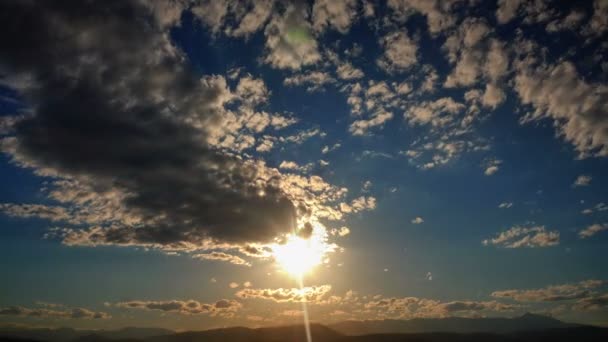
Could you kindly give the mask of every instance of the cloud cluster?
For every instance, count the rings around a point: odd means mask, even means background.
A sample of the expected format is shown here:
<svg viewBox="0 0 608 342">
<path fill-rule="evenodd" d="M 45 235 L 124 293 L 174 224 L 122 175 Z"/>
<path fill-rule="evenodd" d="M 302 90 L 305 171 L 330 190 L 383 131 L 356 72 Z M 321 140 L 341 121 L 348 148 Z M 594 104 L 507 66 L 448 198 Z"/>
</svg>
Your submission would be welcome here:
<svg viewBox="0 0 608 342">
<path fill-rule="evenodd" d="M 531 248 L 538 247 L 548 247 L 558 245 L 560 240 L 560 233 L 557 231 L 549 231 L 543 226 L 533 226 L 529 227 L 515 226 L 507 230 L 500 233 L 495 238 L 487 239 L 482 241 L 483 245 L 494 245 L 506 248 L 518 248 L 527 247 Z"/>
<path fill-rule="evenodd" d="M 27 308 L 19 306 L 12 306 L 10 307 L 0 308 L 0 316 L 17 316 L 26 317 L 49 318 L 72 319 L 108 319 L 112 317 L 104 312 L 97 312 L 82 308 L 73 308 L 64 310 L 60 310 L 41 308 Z"/>
<path fill-rule="evenodd" d="M 573 308 L 585 310 L 592 309 L 602 306 L 606 306 L 608 304 L 605 300 L 606 297 L 605 288 L 608 284 L 605 280 L 586 280 L 577 283 L 547 286 L 546 288 L 523 290 L 509 290 L 495 291 L 490 295 L 495 298 L 510 299 L 519 302 L 569 302 L 573 303 Z"/>
<path fill-rule="evenodd" d="M 208 304 L 193 300 L 181 301 L 182 300 L 159 301 L 129 301 L 107 304 L 113 306 L 128 309 L 137 309 L 168 312 L 187 315 L 207 314 L 213 316 L 218 315 L 224 317 L 230 317 L 243 306 L 238 302 L 233 300 L 221 299 L 214 303 Z"/>
<path fill-rule="evenodd" d="M 280 303 L 285 302 L 306 302 L 315 303 L 321 301 L 331 289 L 331 285 L 320 285 L 322 286 L 317 286 L 298 288 L 293 288 L 287 289 L 283 288 L 273 289 L 256 289 L 248 288 L 240 290 L 236 294 L 237 297 L 245 299 L 258 299 L 269 300 Z"/>
<path fill-rule="evenodd" d="M 320 219 L 341 220 L 344 214 L 374 207 L 376 202 L 352 202 L 353 210 L 343 212 L 340 207 L 347 190 L 330 185 L 320 177 L 285 174 L 244 153 L 253 149 L 265 153 L 278 144 L 300 144 L 313 137 L 325 135 L 317 128 L 305 129 L 288 136 L 274 136 L 273 132 L 297 123 L 292 117 L 260 110 L 272 95 L 263 81 L 238 70 L 230 75 L 237 85 L 230 87 L 226 78 L 216 75 L 197 76 L 184 55 L 169 39 L 168 29 L 177 23 L 186 5 L 129 1 L 111 3 L 101 1 L 93 5 L 19 2 L 0 4 L 2 12 L 14 14 L 1 22 L 1 40 L 14 43 L 14 48 L 0 56 L 0 69 L 3 84 L 16 90 L 32 109 L 27 115 L 16 115 L 0 141 L 1 150 L 18 166 L 33 169 L 38 176 L 51 177 L 43 191 L 53 205 L 1 203 L 0 210 L 14 217 L 35 217 L 73 226 L 55 228 L 47 237 L 59 237 L 67 245 L 101 245 L 142 246 L 172 250 L 212 250 L 196 256 L 202 259 L 221 260 L 241 265 L 250 264 L 236 255 L 218 251 L 268 243 L 300 226 Z M 250 11 L 260 14 L 257 24 L 248 14 L 236 15 L 231 1 L 201 1 L 189 9 L 214 32 L 246 37 L 269 21 L 264 33 L 268 37 L 269 63 L 279 67 L 293 68 L 315 62 L 316 44 L 310 35 L 306 9 L 297 4 L 289 4 L 275 13 L 273 1 L 248 2 Z M 235 15 L 240 25 L 229 29 L 226 19 Z M 17 40 L 15 32 L 28 32 Z"/>
</svg>

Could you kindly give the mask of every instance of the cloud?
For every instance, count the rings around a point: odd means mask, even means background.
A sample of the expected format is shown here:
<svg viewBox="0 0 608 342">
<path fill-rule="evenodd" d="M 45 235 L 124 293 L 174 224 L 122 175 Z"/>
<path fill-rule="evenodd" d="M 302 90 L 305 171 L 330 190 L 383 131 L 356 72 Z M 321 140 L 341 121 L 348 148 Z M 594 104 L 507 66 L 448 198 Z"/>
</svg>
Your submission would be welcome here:
<svg viewBox="0 0 608 342">
<path fill-rule="evenodd" d="M 417 217 L 413 219 L 412 218 L 411 223 L 416 224 L 420 224 L 424 222 L 423 218 L 421 217 Z"/>
<path fill-rule="evenodd" d="M 449 97 L 445 97 L 432 101 L 425 101 L 411 107 L 405 112 L 404 117 L 410 125 L 429 125 L 437 127 L 442 127 L 452 123 L 458 119 L 456 115 L 464 110 L 465 106 L 461 103 L 455 101 Z"/>
<path fill-rule="evenodd" d="M 289 86 L 294 86 L 307 85 L 307 91 L 311 92 L 322 89 L 323 85 L 334 83 L 335 79 L 326 72 L 314 71 L 304 74 L 296 74 L 292 76 L 285 78 L 283 84 Z"/>
<path fill-rule="evenodd" d="M 512 207 L 513 205 L 513 203 L 511 202 L 503 202 L 498 205 L 498 208 L 503 209 L 507 209 Z"/>
<path fill-rule="evenodd" d="M 11 156 L 16 164 L 69 180 L 78 187 L 66 203 L 85 205 L 97 201 L 115 205 L 98 209 L 105 211 L 116 209 L 113 228 L 96 230 L 97 240 L 117 244 L 133 243 L 166 245 L 180 242 L 198 243 L 206 239 L 235 242 L 272 240 L 277 235 L 291 231 L 296 214 L 294 204 L 268 180 L 260 184 L 260 173 L 244 160 L 218 150 L 208 139 L 226 128 L 223 105 L 232 99 L 221 76 L 197 78 L 163 30 L 147 20 L 147 9 L 129 1 L 117 3 L 54 5 L 33 5 L 28 2 L 2 4 L 2 12 L 16 14 L 2 23 L 3 41 L 12 42 L 12 30 L 28 32 L 15 47 L 0 56 L 0 67 L 15 76 L 30 77 L 34 82 L 18 89 L 35 112 L 15 125 L 15 135 L 2 141 L 2 149 Z M 241 94 L 250 101 L 259 101 L 258 92 Z M 31 58 L 33 47 L 43 58 Z M 261 188 L 267 196 L 257 196 Z M 64 146 L 80 146 L 76 150 Z M 105 43 L 91 45 L 95 40 Z"/>
<path fill-rule="evenodd" d="M 331 285 L 324 285 L 320 286 L 316 286 L 299 288 L 284 289 L 286 288 L 270 289 L 253 289 L 249 288 L 243 289 L 236 293 L 237 297 L 245 299 L 259 299 L 270 300 L 276 302 L 309 302 L 314 303 L 320 301 L 331 289 Z"/>
<path fill-rule="evenodd" d="M 381 40 L 380 44 L 384 49 L 384 55 L 378 59 L 377 63 L 381 68 L 390 73 L 402 72 L 408 69 L 417 62 L 417 53 L 418 47 L 414 41 L 402 30 L 386 34 Z"/>
<path fill-rule="evenodd" d="M 457 19 L 453 12 L 459 1 L 441 0 L 389 0 L 387 3 L 388 7 L 394 11 L 394 14 L 397 20 L 404 23 L 412 14 L 419 13 L 425 16 L 427 20 L 428 29 L 431 34 L 435 35 L 451 27 L 456 23 Z"/>
<path fill-rule="evenodd" d="M 2 21 L 0 35 L 7 43 L 13 39 L 12 30 L 27 32 L 15 47 L 0 57 L 0 68 L 6 71 L 8 79 L 27 79 L 31 81 L 10 84 L 32 110 L 11 125 L 10 135 L 1 139 L 0 146 L 15 165 L 33 170 L 37 176 L 51 177 L 42 192 L 53 205 L 3 203 L 1 210 L 10 215 L 41 218 L 71 226 L 56 226 L 45 236 L 60 238 L 65 245 L 97 246 L 101 245 L 142 246 L 170 251 L 212 251 L 198 256 L 240 263 L 234 256 L 227 257 L 218 251 L 271 242 L 308 222 L 323 218 L 336 221 L 344 216 L 338 207 L 347 190 L 330 185 L 318 176 L 307 178 L 284 174 L 241 152 L 253 148 L 261 152 L 268 151 L 278 144 L 290 143 L 299 144 L 312 137 L 326 135 L 317 128 L 303 129 L 290 136 L 273 137 L 270 133 L 295 123 L 292 117 L 261 111 L 258 107 L 266 104 L 271 94 L 263 81 L 247 74 L 243 75 L 232 90 L 224 76 L 212 75 L 197 76 L 182 53 L 169 39 L 168 28 L 152 15 L 152 9 L 134 1 L 111 3 L 101 1 L 95 4 L 39 5 L 23 2 L 0 5 L 2 13 L 16 13 L 11 19 Z M 291 5 L 274 19 L 281 30 L 299 24 L 300 13 Z M 286 37 L 269 27 L 266 34 L 280 40 L 274 48 L 280 50 Z M 177 24 L 174 14 L 171 18 L 163 18 L 161 22 Z M 32 58 L 32 49 L 49 58 Z M 301 37 L 296 27 L 294 35 L 288 39 Z"/>
<path fill-rule="evenodd" d="M 595 207 L 584 209 L 582 212 L 582 214 L 589 215 L 594 213 L 595 212 L 600 212 L 607 211 L 608 209 L 608 205 L 602 202 L 599 203 L 594 206 Z"/>
<path fill-rule="evenodd" d="M 521 302 L 552 302 L 574 300 L 588 297 L 591 293 L 590 291 L 607 285 L 607 281 L 597 280 L 586 280 L 578 283 L 557 285 L 554 285 L 539 289 L 521 290 L 508 290 L 496 291 L 491 294 L 492 297 L 499 298 L 506 298 Z"/>
<path fill-rule="evenodd" d="M 216 251 L 217 252 L 205 253 L 200 253 L 192 255 L 192 258 L 204 260 L 215 260 L 228 262 L 235 265 L 251 266 L 251 264 L 238 256 Z"/>
<path fill-rule="evenodd" d="M 214 303 L 208 304 L 193 300 L 182 301 L 180 300 L 158 301 L 128 301 L 109 304 L 118 307 L 128 309 L 139 309 L 143 310 L 169 312 L 186 315 L 208 314 L 212 316 L 218 315 L 223 316 L 230 316 L 230 314 L 239 310 L 243 306 L 238 302 L 233 300 L 221 299 Z"/>
<path fill-rule="evenodd" d="M 348 227 L 344 226 L 338 229 L 333 229 L 329 232 L 333 235 L 336 235 L 342 237 L 343 237 L 350 234 L 350 230 Z"/>
<path fill-rule="evenodd" d="M 589 186 L 591 182 L 592 178 L 591 176 L 587 175 L 581 175 L 577 177 L 572 186 L 574 187 Z"/>
<path fill-rule="evenodd" d="M 238 288 L 239 286 L 239 284 L 235 282 L 231 282 L 229 285 L 229 286 L 231 289 Z"/>
<path fill-rule="evenodd" d="M 494 245 L 506 248 L 516 248 L 527 247 L 531 248 L 538 247 L 548 247 L 558 245 L 560 238 L 560 233 L 557 231 L 547 231 L 544 226 L 536 226 L 528 227 L 514 226 L 508 230 L 500 233 L 495 238 L 488 239 L 481 241 L 485 245 Z"/>
<path fill-rule="evenodd" d="M 34 308 L 27 308 L 19 306 L 9 306 L 11 307 L 0 308 L 0 316 L 16 316 L 25 317 L 48 318 L 73 319 L 108 319 L 112 317 L 104 312 L 96 312 L 83 308 L 74 308 L 63 310 L 57 310 Z"/>
<path fill-rule="evenodd" d="M 315 0 L 312 10 L 312 17 L 313 27 L 315 31 L 320 32 L 324 31 L 328 27 L 333 28 L 343 34 L 347 33 L 352 23 L 356 19 L 357 13 L 357 0 Z"/>
<path fill-rule="evenodd" d="M 229 27 L 225 29 L 225 33 L 230 36 L 247 38 L 254 33 L 261 29 L 268 20 L 274 7 L 275 1 L 273 0 L 247 0 L 246 3 L 251 9 L 244 14 L 240 19 L 238 26 L 237 28 Z"/>
<path fill-rule="evenodd" d="M 574 64 L 568 61 L 563 61 L 554 65 L 534 62 L 537 60 L 527 54 L 517 65 L 517 74 L 514 79 L 515 89 L 522 103 L 530 106 L 534 109 L 520 119 L 520 123 L 525 124 L 545 119 L 553 122 L 559 136 L 574 146 L 579 158 L 584 158 L 592 156 L 608 156 L 608 119 L 605 114 L 608 110 L 608 88 L 601 84 L 587 82 L 579 75 Z"/>
<path fill-rule="evenodd" d="M 413 297 L 405 297 L 399 298 L 393 297 L 385 298 L 381 296 L 377 296 L 372 300 L 364 304 L 365 308 L 386 318 L 410 319 L 413 318 L 437 318 L 457 316 L 464 316 L 477 315 L 481 312 L 510 312 L 519 309 L 519 305 L 500 303 L 496 301 L 459 301 L 443 302 L 436 300 Z"/>
<path fill-rule="evenodd" d="M 280 69 L 289 69 L 296 70 L 304 66 L 317 63 L 321 58 L 318 49 L 318 44 L 312 34 L 312 29 L 310 24 L 307 19 L 307 5 L 300 3 L 289 3 L 282 14 L 275 13 L 266 27 L 264 32 L 266 37 L 266 45 L 267 51 L 264 61 L 274 67 Z"/>
<path fill-rule="evenodd" d="M 588 238 L 602 231 L 608 230 L 608 223 L 603 223 L 605 224 L 593 224 L 582 230 L 578 233 L 579 237 L 583 239 Z"/>
<path fill-rule="evenodd" d="M 362 70 L 353 66 L 350 62 L 345 62 L 338 65 L 336 72 L 339 78 L 345 80 L 350 80 L 362 78 L 365 76 Z"/>
<path fill-rule="evenodd" d="M 376 208 L 376 198 L 372 196 L 361 196 L 354 199 L 350 204 L 346 203 L 340 203 L 340 210 L 345 213 L 355 213 L 366 210 L 372 210 Z"/>
<path fill-rule="evenodd" d="M 485 170 L 483 175 L 490 176 L 498 172 L 500 164 L 502 164 L 501 160 L 494 159 L 490 159 L 490 160 L 486 162 Z"/>
<path fill-rule="evenodd" d="M 496 11 L 496 16 L 498 23 L 503 24 L 507 23 L 516 17 L 519 6 L 527 0 L 498 0 L 498 7 Z"/>
</svg>

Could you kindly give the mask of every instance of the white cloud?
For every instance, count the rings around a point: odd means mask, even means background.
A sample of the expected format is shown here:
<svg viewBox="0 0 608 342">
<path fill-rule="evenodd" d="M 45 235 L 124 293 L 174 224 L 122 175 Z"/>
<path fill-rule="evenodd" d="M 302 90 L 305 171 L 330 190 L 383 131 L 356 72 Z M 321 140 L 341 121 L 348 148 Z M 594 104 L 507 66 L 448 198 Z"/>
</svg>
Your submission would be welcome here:
<svg viewBox="0 0 608 342">
<path fill-rule="evenodd" d="M 384 49 L 384 55 L 376 62 L 380 67 L 389 73 L 402 72 L 408 69 L 417 62 L 417 55 L 418 47 L 415 41 L 410 38 L 402 29 L 388 34 L 383 37 L 380 42 Z"/>
<path fill-rule="evenodd" d="M 489 176 L 490 176 L 498 172 L 499 168 L 499 167 L 502 163 L 502 161 L 494 158 L 487 161 L 485 167 L 484 175 Z"/>
<path fill-rule="evenodd" d="M 361 78 L 365 76 L 362 70 L 355 67 L 350 63 L 349 62 L 345 62 L 338 65 L 336 72 L 339 78 L 345 80 L 350 80 L 357 79 Z"/>
<path fill-rule="evenodd" d="M 587 175 L 579 175 L 576 179 L 573 184 L 574 187 L 589 186 L 591 182 L 592 178 L 591 176 Z"/>
<path fill-rule="evenodd" d="M 347 33 L 352 23 L 356 19 L 357 11 L 357 0 L 316 0 L 313 6 L 312 13 L 312 17 L 313 27 L 315 31 L 320 32 L 324 31 L 326 27 L 331 27 L 343 34 Z"/>
<path fill-rule="evenodd" d="M 591 225 L 584 229 L 580 231 L 579 232 L 578 234 L 580 238 L 588 238 L 602 231 L 608 230 L 608 223 L 603 223 L 605 224 L 595 224 Z"/>
<path fill-rule="evenodd" d="M 324 85 L 334 83 L 335 79 L 326 72 L 313 71 L 308 73 L 296 74 L 292 76 L 285 78 L 283 84 L 289 86 L 293 86 L 308 85 L 307 91 L 312 92 L 321 89 Z"/>
<path fill-rule="evenodd" d="M 581 78 L 573 64 L 564 60 L 556 65 L 545 64 L 534 66 L 532 58 L 528 56 L 517 65 L 518 73 L 515 79 L 515 89 L 519 96 L 522 103 L 533 106 L 534 110 L 521 118 L 520 122 L 523 124 L 549 118 L 557 129 L 559 135 L 572 144 L 581 158 L 592 156 L 608 156 L 608 118 L 605 114 L 608 110 L 608 86 L 601 84 L 590 83 Z"/>
<path fill-rule="evenodd" d="M 298 3 L 296 4 L 288 4 L 283 14 L 274 14 L 265 29 L 267 53 L 264 61 L 276 68 L 297 70 L 304 66 L 317 63 L 321 58 L 318 48 L 318 44 L 311 32 L 312 28 L 307 20 L 307 9 L 305 4 Z"/>
<path fill-rule="evenodd" d="M 511 202 L 503 202 L 499 204 L 498 208 L 503 209 L 507 209 L 512 207 L 513 205 L 513 203 Z"/>
<path fill-rule="evenodd" d="M 284 302 L 307 302 L 314 303 L 320 301 L 331 289 L 331 285 L 320 285 L 322 286 L 317 286 L 298 288 L 284 289 L 286 288 L 270 289 L 259 289 L 245 288 L 236 293 L 236 296 L 243 299 L 260 299 L 269 300 L 281 303 Z"/>
<path fill-rule="evenodd" d="M 411 223 L 416 224 L 420 224 L 424 222 L 424 219 L 421 217 L 417 217 L 413 219 L 412 218 Z"/>
<path fill-rule="evenodd" d="M 506 248 L 516 248 L 527 247 L 531 248 L 538 247 L 546 247 L 559 245 L 560 235 L 558 231 L 547 231 L 544 226 L 536 226 L 528 227 L 514 226 L 508 230 L 500 233 L 495 238 L 487 239 L 482 241 L 483 245 L 494 245 Z"/>
<path fill-rule="evenodd" d="M 192 255 L 192 257 L 196 259 L 207 260 L 212 260 L 223 261 L 228 262 L 235 265 L 250 266 L 252 265 L 243 259 L 235 255 L 228 254 L 223 252 L 219 252 L 215 251 L 210 253 L 201 253 Z"/>
</svg>

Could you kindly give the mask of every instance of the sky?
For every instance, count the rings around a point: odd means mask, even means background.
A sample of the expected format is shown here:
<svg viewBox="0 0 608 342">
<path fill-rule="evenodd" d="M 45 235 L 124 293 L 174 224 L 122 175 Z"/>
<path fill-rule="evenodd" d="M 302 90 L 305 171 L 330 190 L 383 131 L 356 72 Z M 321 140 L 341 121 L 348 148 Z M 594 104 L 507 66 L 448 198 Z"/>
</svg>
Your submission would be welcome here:
<svg viewBox="0 0 608 342">
<path fill-rule="evenodd" d="M 191 330 L 240 325 L 253 327 L 302 322 L 305 313 L 311 321 L 327 323 L 347 320 L 464 317 L 514 317 L 530 311 L 572 322 L 608 325 L 608 92 L 608 1 L 492 0 L 346 0 L 286 1 L 274 0 L 132 1 L 3 1 L 0 5 L 0 265 L 0 324 L 105 329 L 133 326 Z"/>
</svg>

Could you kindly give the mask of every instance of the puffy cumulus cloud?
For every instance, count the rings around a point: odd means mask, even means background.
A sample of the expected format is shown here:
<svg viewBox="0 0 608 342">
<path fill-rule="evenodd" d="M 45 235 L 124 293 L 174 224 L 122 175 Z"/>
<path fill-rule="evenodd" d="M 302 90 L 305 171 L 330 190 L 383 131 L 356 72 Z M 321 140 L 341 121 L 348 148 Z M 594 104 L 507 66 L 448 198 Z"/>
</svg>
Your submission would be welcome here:
<svg viewBox="0 0 608 342">
<path fill-rule="evenodd" d="M 350 80 L 363 78 L 365 76 L 362 70 L 353 66 L 351 63 L 347 62 L 342 62 L 344 63 L 339 64 L 336 70 L 336 72 L 339 78 L 343 80 Z"/>
<path fill-rule="evenodd" d="M 496 12 L 496 18 L 499 23 L 503 24 L 507 23 L 517 16 L 518 10 L 521 5 L 528 0 L 498 0 L 497 4 L 498 6 Z"/>
<path fill-rule="evenodd" d="M 320 285 L 322 286 L 317 286 L 298 288 L 284 289 L 286 288 L 270 289 L 255 289 L 249 288 L 243 289 L 236 293 L 237 297 L 245 299 L 259 299 L 270 300 L 276 302 L 308 302 L 313 303 L 320 302 L 323 298 L 331 289 L 331 285 Z"/>
<path fill-rule="evenodd" d="M 263 28 L 273 12 L 275 8 L 275 0 L 243 0 L 239 1 L 231 0 L 204 0 L 200 1 L 193 1 L 190 10 L 201 23 L 210 30 L 213 35 L 222 33 L 234 37 L 243 37 L 247 39 L 253 34 Z M 171 1 L 148 1 L 151 3 L 158 3 L 169 2 Z"/>
<path fill-rule="evenodd" d="M 412 225 L 413 224 L 420 224 L 424 222 L 424 219 L 421 217 L 417 217 L 411 220 Z"/>
<path fill-rule="evenodd" d="M 445 97 L 432 101 L 424 101 L 408 109 L 404 115 L 405 118 L 410 125 L 430 125 L 436 127 L 442 127 L 454 123 L 457 119 L 457 115 L 463 111 L 465 107 L 463 104 L 455 101 L 449 97 Z"/>
<path fill-rule="evenodd" d="M 25 317 L 48 318 L 71 319 L 108 319 L 112 317 L 104 312 L 97 312 L 82 308 L 72 308 L 64 310 L 55 310 L 43 308 L 27 308 L 19 306 L 9 306 L 11 307 L 0 308 L 0 316 L 16 316 Z"/>
<path fill-rule="evenodd" d="M 270 92 L 263 81 L 250 75 L 243 75 L 232 90 L 224 77 L 215 75 L 197 76 L 180 50 L 169 41 L 168 27 L 175 17 L 156 20 L 155 8 L 136 1 L 100 2 L 93 5 L 19 2 L 2 3 L 0 13 L 14 13 L 0 23 L 1 40 L 11 42 L 16 36 L 10 32 L 26 32 L 15 47 L 0 56 L 0 69 L 8 80 L 25 79 L 30 81 L 6 83 L 19 93 L 32 111 L 15 119 L 1 142 L 1 148 L 17 166 L 33 169 L 38 176 L 52 176 L 42 192 L 56 205 L 3 204 L 1 210 L 13 216 L 42 218 L 75 226 L 55 228 L 48 236 L 60 237 L 65 245 L 104 245 L 139 246 L 185 251 L 242 249 L 246 246 L 269 243 L 309 221 L 324 218 L 339 220 L 344 216 L 339 207 L 347 190 L 332 186 L 318 176 L 308 177 L 285 174 L 241 153 L 248 148 L 266 152 L 279 143 L 299 144 L 312 137 L 325 135 L 318 129 L 302 130 L 291 136 L 273 137 L 270 133 L 296 123 L 296 119 L 258 110 L 269 98 Z M 278 39 L 273 48 L 280 49 L 291 42 L 301 46 L 302 30 L 298 27 L 302 12 L 289 5 L 285 12 L 274 18 L 279 34 L 269 27 L 266 33 Z M 238 259 L 212 253 L 202 253 L 201 258 L 233 262 Z M 45 58 L 33 59 L 32 49 Z"/>
<path fill-rule="evenodd" d="M 417 62 L 417 55 L 418 47 L 415 41 L 410 38 L 405 31 L 401 30 L 386 35 L 379 41 L 384 50 L 383 56 L 377 61 L 378 66 L 390 73 L 401 72 L 408 69 Z"/>
<path fill-rule="evenodd" d="M 247 38 L 254 33 L 260 30 L 268 20 L 270 17 L 274 8 L 275 0 L 248 0 L 242 1 L 234 2 L 233 8 L 237 19 L 238 25 L 234 27 L 227 27 L 224 31 L 227 35 L 237 37 L 243 37 Z M 238 10 L 244 6 L 248 11 L 242 12 L 244 11 Z"/>
<path fill-rule="evenodd" d="M 591 182 L 592 178 L 591 176 L 587 175 L 581 175 L 577 177 L 572 185 L 574 187 L 589 186 Z"/>
<path fill-rule="evenodd" d="M 482 98 L 482 104 L 486 107 L 495 108 L 504 101 L 505 97 L 501 84 L 509 69 L 509 59 L 505 44 L 492 37 L 492 30 L 484 19 L 476 18 L 466 18 L 455 32 L 447 38 L 443 46 L 449 61 L 455 66 L 444 82 L 445 87 L 463 87 L 473 86 L 483 79 L 487 81 L 486 88 Z"/>
<path fill-rule="evenodd" d="M 187 315 L 207 314 L 213 316 L 230 317 L 242 307 L 240 303 L 234 300 L 221 299 L 214 303 L 208 304 L 193 300 L 189 300 L 183 301 L 179 300 L 159 301 L 127 301 L 108 304 L 117 307 L 127 309 L 139 309 L 144 310 L 168 312 Z"/>
<path fill-rule="evenodd" d="M 431 34 L 435 35 L 455 25 L 457 21 L 457 17 L 454 12 L 459 5 L 465 5 L 469 2 L 465 0 L 388 0 L 387 5 L 392 10 L 397 21 L 404 22 L 414 13 L 419 13 L 425 16 L 427 20 L 428 29 Z"/>
<path fill-rule="evenodd" d="M 264 59 L 265 62 L 276 68 L 297 70 L 304 66 L 314 64 L 320 60 L 321 56 L 318 50 L 318 44 L 312 34 L 312 29 L 308 19 L 308 9 L 306 5 L 302 3 L 289 3 L 282 13 L 275 13 L 268 24 L 265 29 L 266 43 L 267 50 Z"/>
<path fill-rule="evenodd" d="M 486 161 L 484 168 L 484 175 L 489 176 L 493 175 L 494 174 L 499 171 L 500 166 L 502 163 L 502 161 L 494 158 L 490 159 L 491 160 Z"/>
<path fill-rule="evenodd" d="M 593 224 L 582 230 L 578 232 L 579 237 L 585 239 L 583 238 L 588 238 L 593 236 L 598 233 L 603 231 L 608 230 L 608 223 L 603 223 L 605 224 Z"/>
<path fill-rule="evenodd" d="M 394 117 L 393 111 L 402 103 L 393 88 L 393 86 L 385 81 L 376 81 L 370 80 L 366 86 L 358 82 L 347 86 L 343 87 L 342 91 L 348 91 L 349 95 L 347 101 L 351 108 L 351 114 L 359 118 L 351 123 L 349 130 L 350 134 L 362 136 L 370 134 L 370 129 L 381 127 L 388 121 Z"/>
<path fill-rule="evenodd" d="M 349 127 L 349 132 L 354 135 L 362 136 L 368 134 L 370 129 L 378 126 L 382 126 L 384 123 L 393 118 L 393 113 L 382 110 L 378 110 L 371 115 L 368 119 L 363 119 L 354 121 Z"/>
<path fill-rule="evenodd" d="M 344 213 L 355 213 L 366 210 L 372 210 L 376 208 L 376 198 L 371 196 L 365 197 L 367 196 L 360 196 L 360 197 L 353 199 L 351 203 L 340 203 L 340 210 Z"/>
<path fill-rule="evenodd" d="M 289 86 L 299 86 L 303 85 L 307 86 L 307 91 L 311 92 L 322 89 L 324 85 L 328 84 L 335 83 L 335 79 L 326 72 L 317 71 L 313 71 L 308 73 L 295 74 L 284 79 L 283 84 Z"/>
<path fill-rule="evenodd" d="M 607 286 L 608 282 L 601 280 L 586 280 L 577 283 L 557 285 L 554 285 L 543 288 L 522 290 L 508 290 L 496 291 L 491 294 L 492 297 L 497 298 L 506 298 L 521 302 L 555 302 L 581 299 L 596 295 L 595 290 Z"/>
<path fill-rule="evenodd" d="M 228 262 L 235 265 L 250 266 L 252 265 L 245 260 L 238 256 L 222 252 L 218 252 L 204 253 L 198 253 L 191 256 L 196 259 L 209 260 L 215 260 Z"/>
<path fill-rule="evenodd" d="M 506 248 L 518 248 L 527 247 L 531 248 L 538 247 L 548 247 L 558 245 L 560 241 L 560 233 L 557 231 L 549 231 L 543 226 L 537 226 L 527 227 L 515 226 L 507 230 L 500 233 L 495 237 L 481 241 L 485 245 L 494 245 Z"/>
<path fill-rule="evenodd" d="M 357 12 L 357 0 L 315 0 L 312 10 L 312 17 L 313 27 L 315 31 L 320 32 L 324 31 L 328 27 L 333 28 L 343 34 L 347 33 L 352 23 L 356 20 Z"/>
<path fill-rule="evenodd" d="M 608 156 L 608 118 L 605 114 L 608 110 L 608 89 L 606 85 L 587 82 L 578 73 L 575 66 L 571 62 L 563 61 L 553 65 L 540 62 L 533 56 L 527 55 L 517 63 L 517 74 L 514 81 L 515 89 L 522 103 L 531 106 L 534 110 L 522 117 L 520 122 L 524 124 L 544 119 L 551 120 L 562 138 L 573 145 L 580 158 L 592 156 Z"/>
<path fill-rule="evenodd" d="M 348 227 L 344 226 L 338 229 L 333 229 L 329 232 L 333 235 L 336 235 L 342 237 L 343 237 L 350 234 L 350 230 Z"/>
</svg>

